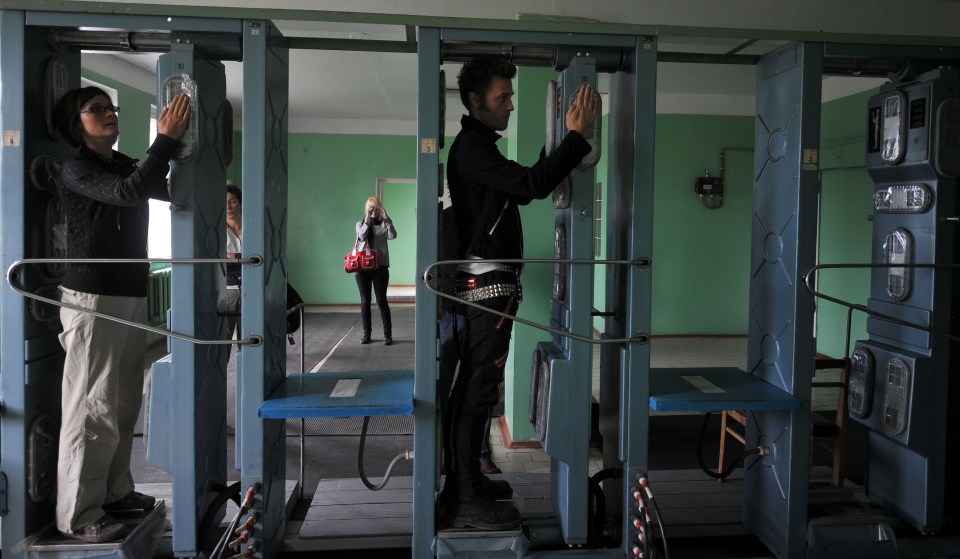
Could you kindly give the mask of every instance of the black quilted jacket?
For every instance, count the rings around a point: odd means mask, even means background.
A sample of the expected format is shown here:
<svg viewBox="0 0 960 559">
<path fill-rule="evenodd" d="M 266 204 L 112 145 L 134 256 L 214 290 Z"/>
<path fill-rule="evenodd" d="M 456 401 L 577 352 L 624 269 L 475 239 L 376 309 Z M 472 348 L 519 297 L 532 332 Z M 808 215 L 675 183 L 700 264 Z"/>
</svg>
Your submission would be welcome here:
<svg viewBox="0 0 960 559">
<path fill-rule="evenodd" d="M 169 161 L 178 145 L 177 141 L 165 135 L 158 135 L 142 165 L 137 166 L 137 160 L 115 151 L 111 160 L 83 147 L 62 167 L 59 181 L 60 195 L 68 222 L 68 258 L 146 258 L 149 220 L 148 202 L 150 198 L 169 200 L 166 176 L 169 170 Z M 100 295 L 143 297 L 147 296 L 147 276 L 150 265 L 145 264 L 75 264 L 68 267 L 61 284 L 68 289 Z"/>
</svg>

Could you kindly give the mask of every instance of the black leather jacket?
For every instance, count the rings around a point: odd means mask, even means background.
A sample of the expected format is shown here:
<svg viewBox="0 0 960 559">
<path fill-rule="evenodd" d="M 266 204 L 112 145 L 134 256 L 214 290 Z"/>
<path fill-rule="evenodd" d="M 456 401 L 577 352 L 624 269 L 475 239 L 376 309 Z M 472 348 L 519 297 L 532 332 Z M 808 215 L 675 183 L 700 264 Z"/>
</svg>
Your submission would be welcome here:
<svg viewBox="0 0 960 559">
<path fill-rule="evenodd" d="M 461 119 L 462 129 L 451 146 L 448 159 L 447 174 L 457 233 L 459 259 L 469 256 L 510 259 L 521 258 L 523 254 L 523 235 L 518 205 L 525 205 L 536 199 L 544 199 L 571 172 L 592 149 L 588 142 L 577 132 L 569 132 L 562 142 L 550 156 L 545 157 L 543 152 L 534 166 L 526 167 L 508 159 L 497 149 L 496 142 L 501 136 L 478 120 L 466 115 Z"/>
</svg>

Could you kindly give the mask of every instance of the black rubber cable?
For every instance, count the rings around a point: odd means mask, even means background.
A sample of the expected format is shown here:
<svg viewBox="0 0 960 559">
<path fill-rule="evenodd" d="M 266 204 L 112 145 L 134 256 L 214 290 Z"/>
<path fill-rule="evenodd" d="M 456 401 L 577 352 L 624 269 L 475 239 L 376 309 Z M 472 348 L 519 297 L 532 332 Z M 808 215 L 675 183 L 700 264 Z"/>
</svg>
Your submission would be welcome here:
<svg viewBox="0 0 960 559">
<path fill-rule="evenodd" d="M 208 558 L 212 557 L 212 553 L 219 542 L 215 543 L 211 538 L 214 528 L 214 523 L 220 509 L 231 499 L 239 508 L 240 504 L 240 481 L 235 482 L 235 483 L 217 490 L 217 494 L 207 507 L 203 515 L 198 528 L 201 540 L 200 545 L 201 549 Z"/>
<path fill-rule="evenodd" d="M 378 491 L 384 488 L 390 479 L 391 473 L 396 464 L 409 454 L 407 452 L 401 453 L 394 458 L 389 465 L 380 483 L 376 485 L 369 481 L 365 474 L 363 464 L 363 460 L 365 441 L 369 420 L 369 416 L 365 416 L 363 420 L 358 455 L 358 470 L 362 483 L 369 489 L 373 491 Z"/>
<path fill-rule="evenodd" d="M 593 541 L 593 545 L 600 547 L 604 547 L 603 536 L 603 528 L 605 520 L 606 510 L 605 496 L 601 485 L 604 480 L 621 477 L 621 470 L 609 468 L 597 472 L 589 478 L 590 495 L 594 497 L 594 511 L 591 517 L 593 525 L 588 531 Z"/>
<path fill-rule="evenodd" d="M 660 531 L 661 539 L 660 537 L 661 543 L 663 549 L 664 559 L 669 559 L 669 550 L 664 526 L 656 500 L 651 496 L 649 500 L 648 506 L 652 508 Z"/>
<path fill-rule="evenodd" d="M 644 528 L 644 553 L 646 557 L 653 557 L 653 553 L 652 553 L 655 535 L 649 520 L 649 515 L 647 512 L 649 505 L 642 507 L 641 518 Z"/>
<path fill-rule="evenodd" d="M 719 472 L 712 471 L 706 464 L 703 455 L 703 447 L 708 426 L 712 413 L 708 412 L 704 414 L 704 418 L 699 432 L 697 448 L 697 457 L 699 465 L 703 472 L 712 478 L 721 480 L 727 478 L 744 460 L 748 456 L 752 454 L 759 454 L 759 448 L 746 449 L 743 454 L 735 458 Z"/>
</svg>

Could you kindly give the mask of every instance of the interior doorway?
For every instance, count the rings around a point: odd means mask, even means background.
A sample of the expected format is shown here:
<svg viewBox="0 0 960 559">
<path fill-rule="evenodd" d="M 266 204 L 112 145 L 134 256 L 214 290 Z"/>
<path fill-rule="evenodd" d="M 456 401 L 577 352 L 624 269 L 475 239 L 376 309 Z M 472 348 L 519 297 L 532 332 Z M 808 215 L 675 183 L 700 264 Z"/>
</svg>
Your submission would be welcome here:
<svg viewBox="0 0 960 559">
<path fill-rule="evenodd" d="M 390 178 L 377 178 L 376 194 L 391 218 L 397 231 L 397 238 L 389 243 L 390 259 L 390 282 L 388 286 L 388 298 L 392 301 L 413 302 L 415 297 L 416 270 L 416 179 Z"/>
</svg>

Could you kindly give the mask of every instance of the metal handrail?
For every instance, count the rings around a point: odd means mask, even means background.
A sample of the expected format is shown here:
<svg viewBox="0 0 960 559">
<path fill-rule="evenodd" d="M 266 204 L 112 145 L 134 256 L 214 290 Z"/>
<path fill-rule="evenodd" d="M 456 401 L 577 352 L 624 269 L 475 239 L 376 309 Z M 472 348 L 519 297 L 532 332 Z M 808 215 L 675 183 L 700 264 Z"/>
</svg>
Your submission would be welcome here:
<svg viewBox="0 0 960 559">
<path fill-rule="evenodd" d="M 437 296 L 505 318 L 521 324 L 559 336 L 592 344 L 602 344 L 649 343 L 650 334 L 643 332 L 638 332 L 629 338 L 597 339 L 559 330 L 502 312 L 494 310 L 474 302 L 465 301 L 451 294 L 443 293 L 431 285 L 431 271 L 440 266 L 483 263 L 504 264 L 542 264 L 625 265 L 647 268 L 651 263 L 650 258 L 639 258 L 634 260 L 567 259 L 487 259 L 443 260 L 435 262 L 425 269 L 421 278 L 427 290 Z"/>
<path fill-rule="evenodd" d="M 260 266 L 263 261 L 261 256 L 256 255 L 242 258 L 177 258 L 161 259 L 157 258 L 137 259 L 72 259 L 68 258 L 58 259 L 24 259 L 13 262 L 6 271 L 6 280 L 11 289 L 25 297 L 63 308 L 67 308 L 123 324 L 132 327 L 200 345 L 229 345 L 236 344 L 256 347 L 262 344 L 262 336 L 252 336 L 246 339 L 236 340 L 205 340 L 102 313 L 86 308 L 41 296 L 26 290 L 13 283 L 21 279 L 19 268 L 25 265 L 58 263 L 73 264 L 100 264 L 107 263 L 124 264 L 147 263 L 192 264 L 214 264 L 233 263 Z"/>
<path fill-rule="evenodd" d="M 937 269 L 960 269 L 960 264 L 908 264 L 904 263 L 892 264 L 865 264 L 822 264 L 813 266 L 802 276 L 801 283 L 814 297 L 826 300 L 842 306 L 848 308 L 848 327 L 845 351 L 849 354 L 850 332 L 850 316 L 853 310 L 857 310 L 869 316 L 880 318 L 902 326 L 905 326 L 933 334 L 943 336 L 954 341 L 960 341 L 960 336 L 941 330 L 913 322 L 871 309 L 861 304 L 851 303 L 822 293 L 813 288 L 811 277 L 815 272 L 824 269 L 864 269 L 887 268 L 914 268 Z"/>
</svg>

